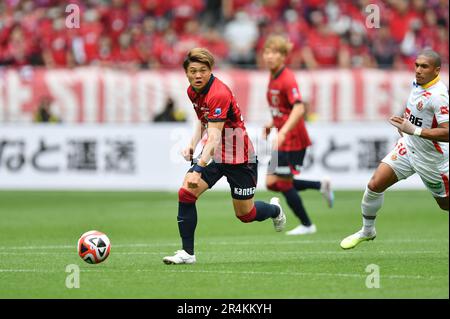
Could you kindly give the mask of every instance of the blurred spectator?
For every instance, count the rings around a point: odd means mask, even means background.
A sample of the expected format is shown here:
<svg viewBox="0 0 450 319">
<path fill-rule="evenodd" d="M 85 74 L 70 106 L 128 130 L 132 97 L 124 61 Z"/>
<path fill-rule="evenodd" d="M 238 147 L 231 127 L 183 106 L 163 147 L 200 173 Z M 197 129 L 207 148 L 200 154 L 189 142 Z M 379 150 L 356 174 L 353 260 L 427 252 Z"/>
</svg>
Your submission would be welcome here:
<svg viewBox="0 0 450 319">
<path fill-rule="evenodd" d="M 409 0 L 391 0 L 390 3 L 393 9 L 390 13 L 389 22 L 391 34 L 394 39 L 397 43 L 401 43 L 405 35 L 408 31 L 410 27 L 412 20 L 418 18 L 417 13 L 409 8 Z"/>
<path fill-rule="evenodd" d="M 34 118 L 34 122 L 43 123 L 56 123 L 60 122 L 60 119 L 51 112 L 51 103 L 52 101 L 50 97 L 46 96 L 45 96 L 43 97 L 42 97 L 39 105 L 36 111 Z"/>
<path fill-rule="evenodd" d="M 160 113 L 155 116 L 153 120 L 155 122 L 182 122 L 186 121 L 186 117 L 184 112 L 181 110 L 176 110 L 175 107 L 175 103 L 173 99 L 169 97 L 166 102 L 166 104 L 164 110 Z"/>
<path fill-rule="evenodd" d="M 215 59 L 217 64 L 223 64 L 227 57 L 229 53 L 229 49 L 227 44 L 220 34 L 219 31 L 213 28 L 208 28 L 205 33 L 200 46 L 207 48 L 210 52 L 214 52 Z"/>
<path fill-rule="evenodd" d="M 372 57 L 371 57 L 367 39 L 363 33 L 351 30 L 348 34 L 344 39 L 344 44 L 340 54 L 341 56 L 341 61 L 340 63 L 342 67 L 372 67 Z"/>
<path fill-rule="evenodd" d="M 339 66 L 343 65 L 343 52 L 341 49 L 341 39 L 336 34 L 332 32 L 330 28 L 325 22 L 323 14 L 319 11 L 311 12 L 311 20 L 314 27 L 308 35 L 306 45 L 303 49 L 303 56 L 305 63 L 308 68 L 314 68 L 321 67 L 323 68 Z"/>
<path fill-rule="evenodd" d="M 421 51 L 420 40 L 420 32 L 422 28 L 422 22 L 418 19 L 410 20 L 410 24 L 409 28 L 404 37 L 400 45 L 401 52 L 401 56 L 403 60 L 403 65 L 412 65 L 414 62 L 417 55 Z"/>
<path fill-rule="evenodd" d="M 113 61 L 117 66 L 131 70 L 137 69 L 140 66 L 141 62 L 137 48 L 135 46 L 132 36 L 130 32 L 124 32 L 120 34 L 118 47 L 113 51 Z"/>
<path fill-rule="evenodd" d="M 52 21 L 52 31 L 48 33 L 44 39 L 42 39 L 42 50 L 43 58 L 44 62 L 47 67 L 56 67 L 73 66 L 73 57 L 71 48 L 71 43 L 66 29 L 65 28 L 65 20 L 59 16 Z"/>
<path fill-rule="evenodd" d="M 257 24 L 249 18 L 247 13 L 243 11 L 238 11 L 232 21 L 231 21 L 225 26 L 224 35 L 230 48 L 230 53 L 229 57 L 231 62 L 237 65 L 255 65 L 256 61 L 256 57 L 254 49 L 258 38 L 258 31 Z"/>
<path fill-rule="evenodd" d="M 436 50 L 443 56 L 443 67 L 448 68 L 449 0 L 222 0 L 70 0 L 80 6 L 80 29 L 68 29 L 65 25 L 67 0 L 0 0 L 0 65 L 19 67 L 25 65 L 44 65 L 48 67 L 69 67 L 92 64 L 113 67 L 173 68 L 179 66 L 183 57 L 192 46 L 206 46 L 219 57 L 218 64 L 252 67 L 261 67 L 259 56 L 267 34 L 284 34 L 295 45 L 288 62 L 293 68 L 340 67 L 356 67 L 405 68 L 416 52 L 428 46 Z M 369 28 L 366 24 L 367 14 L 366 9 L 369 4 L 376 4 L 380 8 L 381 28 Z"/>
<path fill-rule="evenodd" d="M 171 4 L 171 18 L 172 26 L 177 33 L 181 33 L 185 28 L 186 23 L 191 22 L 197 21 L 198 14 L 204 9 L 204 1 L 200 0 L 188 0 L 190 1 L 182 0 L 172 0 L 168 2 L 172 3 Z"/>
<path fill-rule="evenodd" d="M 390 30 L 387 26 L 382 26 L 379 30 L 375 35 L 370 46 L 371 53 L 374 59 L 374 66 L 380 68 L 384 68 L 388 69 L 393 67 L 396 59 L 396 55 L 398 47 L 393 38 L 391 37 Z"/>
<path fill-rule="evenodd" d="M 82 22 L 80 26 L 79 35 L 80 40 L 81 44 L 80 52 L 77 54 L 74 52 L 78 64 L 90 64 L 98 58 L 99 46 L 100 39 L 102 35 L 103 30 L 103 26 L 100 22 L 100 17 L 98 12 L 93 9 L 88 9 L 82 16 Z"/>
</svg>

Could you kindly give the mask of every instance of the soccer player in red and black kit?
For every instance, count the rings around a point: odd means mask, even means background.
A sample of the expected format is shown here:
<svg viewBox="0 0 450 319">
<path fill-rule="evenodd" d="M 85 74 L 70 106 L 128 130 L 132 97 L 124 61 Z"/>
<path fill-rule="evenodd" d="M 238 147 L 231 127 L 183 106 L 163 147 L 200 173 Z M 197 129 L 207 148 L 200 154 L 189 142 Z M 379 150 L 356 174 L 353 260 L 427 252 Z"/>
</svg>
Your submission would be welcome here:
<svg viewBox="0 0 450 319">
<path fill-rule="evenodd" d="M 272 218 L 274 226 L 276 231 L 282 231 L 287 221 L 277 197 L 271 199 L 270 204 L 260 201 L 253 200 L 257 182 L 257 161 L 251 140 L 247 134 L 240 110 L 230 89 L 211 73 L 214 65 L 214 58 L 208 50 L 201 48 L 195 48 L 190 50 L 183 64 L 190 85 L 187 92 L 197 116 L 195 133 L 187 147 L 182 154 L 186 160 L 191 161 L 196 146 L 206 130 L 207 140 L 197 162 L 190 168 L 178 193 L 179 201 L 177 221 L 182 242 L 182 250 L 176 251 L 174 255 L 164 257 L 163 262 L 167 264 L 191 264 L 197 262 L 194 253 L 194 235 L 197 222 L 196 202 L 200 195 L 215 184 L 219 179 L 225 176 L 230 186 L 234 210 L 237 218 L 246 223 Z"/>
<path fill-rule="evenodd" d="M 274 127 L 279 131 L 274 144 L 274 151 L 270 162 L 266 180 L 267 189 L 277 192 L 282 192 L 289 206 L 302 223 L 287 233 L 289 235 L 296 235 L 311 234 L 316 232 L 316 227 L 311 221 L 307 214 L 298 191 L 309 189 L 321 190 L 330 208 L 333 204 L 334 196 L 328 178 L 321 181 L 310 181 L 294 179 L 293 176 L 299 174 L 307 148 L 311 143 L 304 121 L 305 107 L 302 102 L 301 97 L 295 77 L 292 71 L 285 66 L 285 60 L 293 45 L 282 36 L 271 36 L 266 41 L 264 47 L 263 58 L 271 74 L 267 92 L 267 97 L 273 120 L 264 127 L 263 133 L 264 139 L 270 134 L 270 130 Z"/>
</svg>

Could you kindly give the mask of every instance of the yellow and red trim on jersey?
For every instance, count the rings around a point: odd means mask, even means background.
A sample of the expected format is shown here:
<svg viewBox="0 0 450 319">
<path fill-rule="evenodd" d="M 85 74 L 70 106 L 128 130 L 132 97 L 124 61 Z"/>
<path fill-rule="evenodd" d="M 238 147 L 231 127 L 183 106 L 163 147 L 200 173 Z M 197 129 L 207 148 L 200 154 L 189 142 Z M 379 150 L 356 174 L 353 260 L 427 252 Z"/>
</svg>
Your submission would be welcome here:
<svg viewBox="0 0 450 319">
<path fill-rule="evenodd" d="M 423 85 L 420 86 L 424 89 L 427 89 L 435 84 L 439 81 L 440 81 L 440 77 L 439 75 L 431 81 Z"/>
</svg>

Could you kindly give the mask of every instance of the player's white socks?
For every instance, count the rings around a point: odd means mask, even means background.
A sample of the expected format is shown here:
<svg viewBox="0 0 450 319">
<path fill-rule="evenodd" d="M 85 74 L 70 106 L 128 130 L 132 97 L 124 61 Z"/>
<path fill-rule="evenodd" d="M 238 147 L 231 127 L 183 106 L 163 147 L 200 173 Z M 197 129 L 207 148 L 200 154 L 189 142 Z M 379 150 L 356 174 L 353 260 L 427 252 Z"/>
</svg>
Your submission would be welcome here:
<svg viewBox="0 0 450 319">
<path fill-rule="evenodd" d="M 375 230 L 375 220 L 378 210 L 382 207 L 384 200 L 384 192 L 380 193 L 375 192 L 366 187 L 361 204 L 362 213 L 363 217 L 363 229 L 364 233 L 368 235 L 373 233 Z"/>
</svg>

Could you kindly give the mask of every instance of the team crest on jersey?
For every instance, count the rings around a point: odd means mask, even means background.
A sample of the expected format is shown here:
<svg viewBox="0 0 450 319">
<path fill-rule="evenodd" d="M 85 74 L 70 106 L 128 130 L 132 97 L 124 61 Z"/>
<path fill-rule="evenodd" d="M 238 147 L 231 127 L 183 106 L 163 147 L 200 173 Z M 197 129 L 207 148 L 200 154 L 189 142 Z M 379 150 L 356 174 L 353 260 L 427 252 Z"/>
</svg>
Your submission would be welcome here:
<svg viewBox="0 0 450 319">
<path fill-rule="evenodd" d="M 423 102 L 421 101 L 419 101 L 416 106 L 416 107 L 418 111 L 422 111 L 423 109 Z"/>
<path fill-rule="evenodd" d="M 219 116 L 222 112 L 221 108 L 216 108 L 214 112 L 214 116 Z"/>
</svg>

